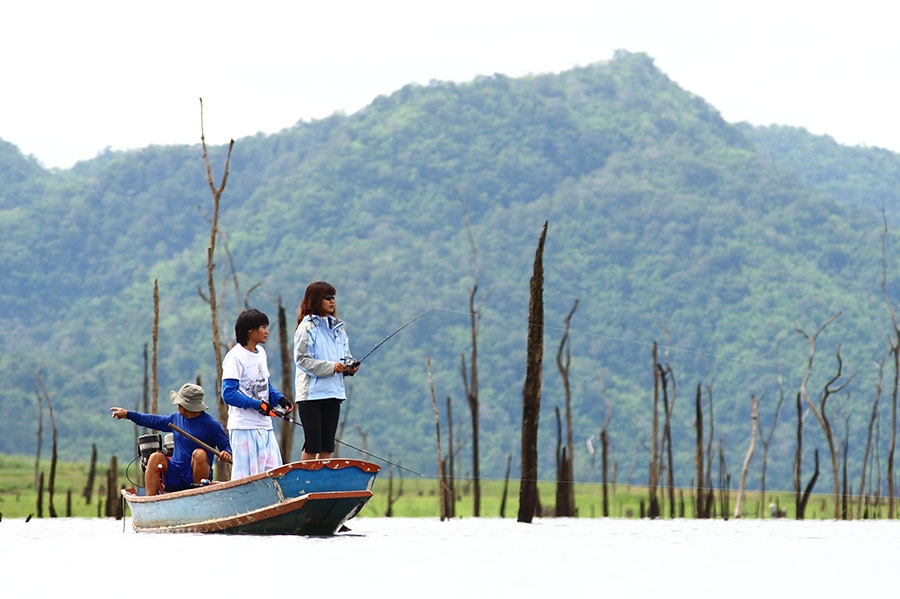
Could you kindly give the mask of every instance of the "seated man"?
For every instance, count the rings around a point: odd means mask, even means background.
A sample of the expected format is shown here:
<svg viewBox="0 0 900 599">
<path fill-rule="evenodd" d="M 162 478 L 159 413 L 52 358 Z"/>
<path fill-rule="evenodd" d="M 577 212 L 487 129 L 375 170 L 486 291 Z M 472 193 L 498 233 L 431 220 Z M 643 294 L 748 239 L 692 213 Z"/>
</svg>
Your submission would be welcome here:
<svg viewBox="0 0 900 599">
<path fill-rule="evenodd" d="M 213 453 L 202 448 L 191 439 L 169 427 L 173 424 L 194 437 L 220 451 L 219 456 L 222 461 L 231 463 L 232 451 L 228 437 L 220 423 L 205 412 L 207 407 L 203 401 L 204 390 L 199 386 L 194 384 L 184 384 L 178 392 L 170 391 L 170 400 L 177 405 L 178 412 L 164 416 L 145 414 L 114 407 L 110 408 L 113 418 L 130 420 L 139 426 L 167 432 L 174 432 L 174 450 L 171 459 L 158 451 L 150 456 L 145 474 L 145 487 L 147 496 L 160 493 L 159 466 L 164 470 L 165 491 L 170 492 L 190 488 L 192 484 L 199 484 L 204 479 L 212 479 Z"/>
</svg>

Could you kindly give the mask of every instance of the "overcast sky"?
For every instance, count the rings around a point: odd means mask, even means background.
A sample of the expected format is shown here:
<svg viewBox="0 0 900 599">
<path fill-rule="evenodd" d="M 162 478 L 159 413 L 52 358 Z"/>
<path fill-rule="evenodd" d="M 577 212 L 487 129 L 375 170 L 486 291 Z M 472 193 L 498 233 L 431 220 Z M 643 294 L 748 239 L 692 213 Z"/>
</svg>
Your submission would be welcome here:
<svg viewBox="0 0 900 599">
<path fill-rule="evenodd" d="M 615 49 L 649 53 L 661 70 L 683 87 L 709 101 L 728 121 L 799 126 L 849 145 L 865 144 L 900 151 L 900 33 L 900 9 L 887 0 L 821 1 L 724 0 L 510 1 L 289 1 L 172 0 L 59 1 L 23 0 L 4 2 L 0 12 L 0 135 L 48 167 L 66 168 L 107 148 L 127 149 L 156 144 L 199 143 L 199 97 L 203 96 L 207 142 L 218 144 L 259 132 L 271 133 L 304 120 L 324 117 L 336 111 L 353 112 L 410 82 L 468 81 L 479 75 L 557 72 L 610 58 Z"/>
</svg>

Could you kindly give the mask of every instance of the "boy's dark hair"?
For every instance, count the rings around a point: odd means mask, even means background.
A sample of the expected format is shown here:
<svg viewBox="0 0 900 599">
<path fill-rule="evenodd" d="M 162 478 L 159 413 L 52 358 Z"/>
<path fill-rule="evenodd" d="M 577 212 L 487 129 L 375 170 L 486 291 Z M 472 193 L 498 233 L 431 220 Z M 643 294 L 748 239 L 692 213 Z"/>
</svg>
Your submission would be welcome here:
<svg viewBox="0 0 900 599">
<path fill-rule="evenodd" d="M 240 313 L 235 324 L 235 335 L 237 343 L 244 346 L 248 343 L 248 337 L 249 331 L 253 330 L 262 326 L 268 326 L 269 322 L 268 317 L 262 312 L 256 309 L 251 308 Z"/>
</svg>

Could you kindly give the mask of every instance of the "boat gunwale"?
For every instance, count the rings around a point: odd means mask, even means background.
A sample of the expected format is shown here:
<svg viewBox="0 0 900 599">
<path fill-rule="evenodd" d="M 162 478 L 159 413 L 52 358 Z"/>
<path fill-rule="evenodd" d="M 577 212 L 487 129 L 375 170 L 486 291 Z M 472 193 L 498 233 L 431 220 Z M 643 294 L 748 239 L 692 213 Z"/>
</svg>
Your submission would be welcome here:
<svg viewBox="0 0 900 599">
<path fill-rule="evenodd" d="M 368 473 L 378 473 L 382 469 L 376 464 L 360 460 L 340 458 L 333 458 L 322 460 L 312 460 L 293 462 L 288 463 L 271 470 L 245 477 L 228 481 L 216 482 L 211 484 L 153 496 L 138 495 L 135 488 L 121 489 L 121 495 L 130 503 L 146 503 L 173 500 L 226 490 L 262 480 L 283 478 L 287 473 L 296 470 L 316 471 L 325 468 L 336 470 L 355 466 Z"/>
</svg>

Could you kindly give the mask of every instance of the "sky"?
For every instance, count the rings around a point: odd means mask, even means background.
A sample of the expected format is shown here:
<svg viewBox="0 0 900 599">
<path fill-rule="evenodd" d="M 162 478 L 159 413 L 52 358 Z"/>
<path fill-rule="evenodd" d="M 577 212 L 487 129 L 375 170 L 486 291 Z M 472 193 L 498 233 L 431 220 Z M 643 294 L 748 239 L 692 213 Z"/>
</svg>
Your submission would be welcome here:
<svg viewBox="0 0 900 599">
<path fill-rule="evenodd" d="M 610 59 L 616 49 L 648 53 L 666 75 L 716 108 L 727 121 L 797 126 L 847 145 L 878 146 L 900 153 L 900 34 L 897 29 L 900 6 L 887 1 L 726 0 L 508 1 L 504 0 L 248 1 L 21 0 L 3 2 L 0 12 L 0 137 L 49 168 L 68 168 L 107 149 L 124 150 L 162 144 L 192 144 L 200 142 L 200 101 L 202 96 L 207 143 L 219 144 L 257 133 L 273 133 L 304 120 L 323 118 L 339 110 L 350 114 L 409 83 L 425 84 L 432 80 L 463 82 L 498 72 L 510 76 L 557 72 Z"/>
</svg>

